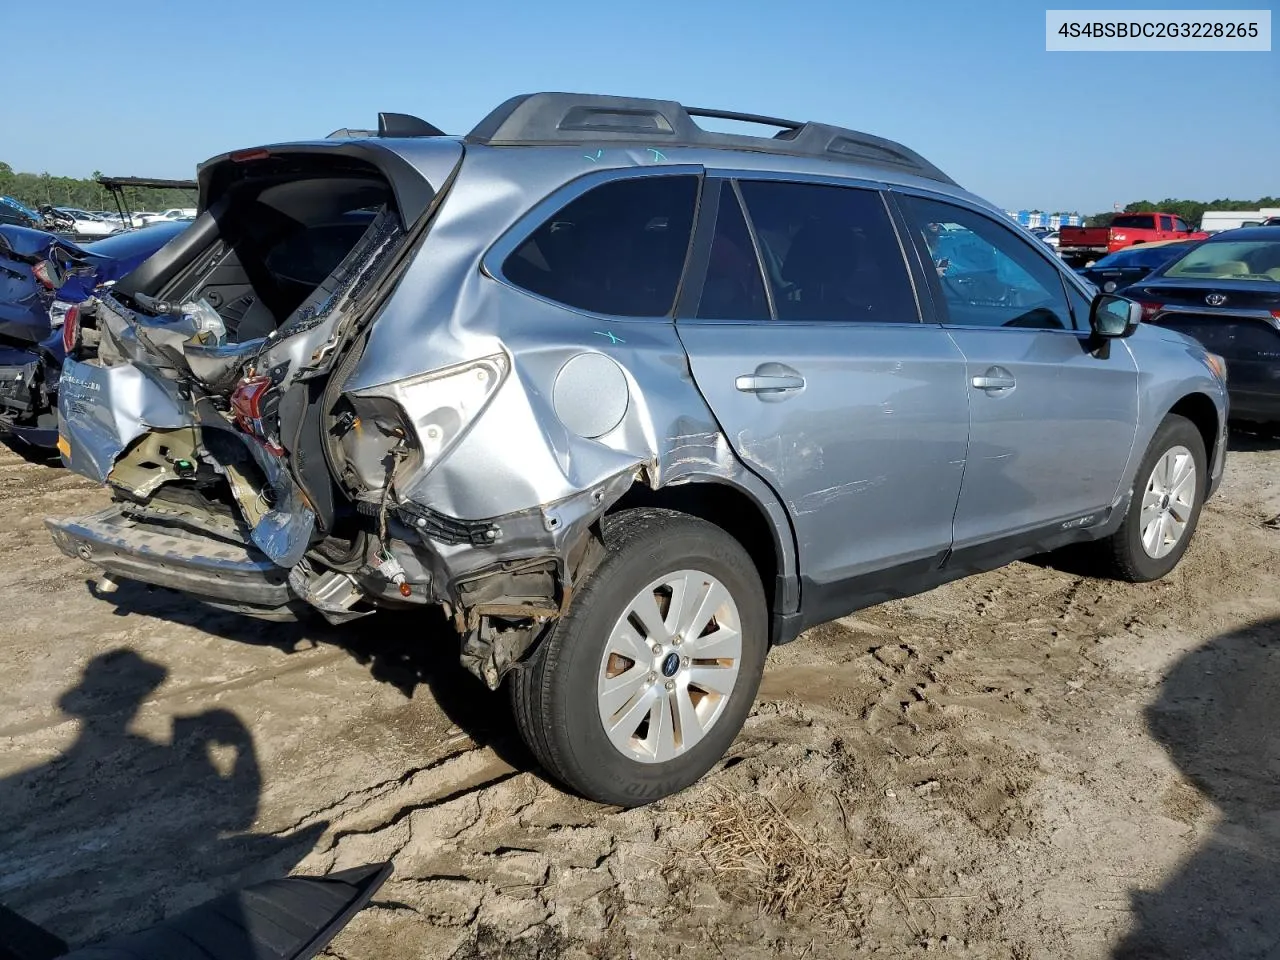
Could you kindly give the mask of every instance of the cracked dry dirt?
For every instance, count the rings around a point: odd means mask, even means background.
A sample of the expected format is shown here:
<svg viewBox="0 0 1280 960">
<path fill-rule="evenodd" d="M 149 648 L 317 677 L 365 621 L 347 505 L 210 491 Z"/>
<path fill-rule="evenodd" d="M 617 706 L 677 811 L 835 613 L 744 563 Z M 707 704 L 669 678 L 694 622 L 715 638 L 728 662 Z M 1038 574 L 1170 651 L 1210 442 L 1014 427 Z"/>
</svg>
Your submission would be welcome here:
<svg viewBox="0 0 1280 960">
<path fill-rule="evenodd" d="M 0 451 L 0 592 L 4 611 L 0 735 L 0 899 L 77 943 L 138 926 L 235 885 L 290 871 L 322 871 L 391 857 L 396 874 L 328 951 L 345 960 L 416 958 L 895 957 L 938 951 L 977 957 L 1270 956 L 1280 938 L 1280 826 L 1278 525 L 1280 444 L 1235 436 L 1227 480 L 1183 565 L 1166 582 L 1132 587 L 1025 562 L 827 625 L 772 654 L 754 713 L 724 762 L 694 789 L 649 808 L 620 813 L 565 795 L 542 779 L 517 744 L 504 705 L 458 668 L 445 626 L 429 618 L 372 618 L 340 629 L 258 623 L 196 607 L 175 594 L 124 585 L 115 595 L 94 596 L 89 567 L 54 551 L 40 518 L 95 507 L 105 496 L 71 474 Z"/>
</svg>

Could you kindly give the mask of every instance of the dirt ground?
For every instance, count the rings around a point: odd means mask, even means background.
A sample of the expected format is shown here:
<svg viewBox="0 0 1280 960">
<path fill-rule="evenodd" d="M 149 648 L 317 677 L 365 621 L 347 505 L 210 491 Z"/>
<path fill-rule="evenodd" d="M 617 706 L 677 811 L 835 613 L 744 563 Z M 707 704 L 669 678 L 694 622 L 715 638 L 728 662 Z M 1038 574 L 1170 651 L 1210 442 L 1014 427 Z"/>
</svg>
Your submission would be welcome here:
<svg viewBox="0 0 1280 960">
<path fill-rule="evenodd" d="M 1025 562 L 814 630 L 771 656 L 755 711 L 724 762 L 696 787 L 647 809 L 620 812 L 565 795 L 543 779 L 516 741 L 504 704 L 458 668 L 450 632 L 434 619 L 377 617 L 337 629 L 266 624 L 209 611 L 168 592 L 132 586 L 95 596 L 89 566 L 55 552 L 40 520 L 105 503 L 104 494 L 68 472 L 0 451 L 0 900 L 78 943 L 143 925 L 230 887 L 290 871 L 321 871 L 391 857 L 396 874 L 328 951 L 343 960 L 435 958 L 901 957 L 936 951 L 974 958 L 1280 956 L 1280 488 L 1280 444 L 1236 435 L 1224 490 L 1207 508 L 1187 559 L 1166 582 L 1132 587 Z"/>
</svg>

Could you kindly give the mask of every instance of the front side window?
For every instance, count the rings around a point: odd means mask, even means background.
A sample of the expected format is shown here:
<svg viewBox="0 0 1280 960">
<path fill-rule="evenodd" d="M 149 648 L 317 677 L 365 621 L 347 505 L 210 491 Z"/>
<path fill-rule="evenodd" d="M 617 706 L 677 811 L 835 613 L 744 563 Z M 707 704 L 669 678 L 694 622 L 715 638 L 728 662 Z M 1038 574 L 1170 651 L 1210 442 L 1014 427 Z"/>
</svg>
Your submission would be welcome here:
<svg viewBox="0 0 1280 960">
<path fill-rule="evenodd" d="M 1180 218 L 1174 218 L 1174 230 L 1181 232 L 1191 232 L 1190 227 Z"/>
<path fill-rule="evenodd" d="M 761 250 L 779 321 L 919 322 L 919 314 L 913 288 L 897 236 L 881 196 L 875 190 L 815 184 L 766 181 L 742 181 L 739 186 Z"/>
<path fill-rule="evenodd" d="M 574 199 L 545 221 L 505 260 L 501 271 L 510 282 L 542 297 L 585 311 L 619 316 L 654 317 L 670 315 L 688 251 L 698 189 L 698 178 L 690 175 L 644 177 L 609 181 Z"/>
<path fill-rule="evenodd" d="M 904 211 L 924 254 L 933 262 L 949 322 L 955 325 L 1069 330 L 1075 328 L 1065 296 L 1062 275 L 1034 246 L 1009 228 L 977 212 L 935 200 L 907 196 L 902 198 Z"/>
</svg>

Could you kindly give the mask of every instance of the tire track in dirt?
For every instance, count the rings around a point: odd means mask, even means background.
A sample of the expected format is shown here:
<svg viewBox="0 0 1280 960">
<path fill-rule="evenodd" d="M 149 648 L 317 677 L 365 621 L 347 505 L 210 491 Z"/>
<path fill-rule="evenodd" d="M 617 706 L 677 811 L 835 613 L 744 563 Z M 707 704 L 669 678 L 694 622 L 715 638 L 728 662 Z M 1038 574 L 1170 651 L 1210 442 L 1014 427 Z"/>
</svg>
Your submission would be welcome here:
<svg viewBox="0 0 1280 960">
<path fill-rule="evenodd" d="M 1172 763 L 1144 726 L 1143 713 L 1173 663 L 1214 636 L 1280 611 L 1273 574 L 1280 535 L 1262 522 L 1280 512 L 1279 451 L 1249 450 L 1232 457 L 1224 494 L 1205 509 L 1200 533 L 1182 566 L 1162 584 L 1121 585 L 1035 564 L 1019 564 L 828 624 L 773 652 L 754 712 L 724 761 L 702 782 L 678 796 L 640 810 L 606 809 L 567 795 L 463 732 L 448 733 L 428 703 L 398 699 L 336 650 L 278 662 L 276 654 L 182 626 L 183 652 L 225 658 L 227 677 L 207 682 L 189 674 L 147 702 L 157 711 L 205 701 L 267 711 L 256 729 L 266 783 L 257 820 L 281 837 L 321 829 L 297 870 L 325 870 L 388 857 L 397 870 L 377 899 L 335 942 L 329 955 L 354 960 L 412 957 L 897 957 L 941 950 L 977 957 L 1105 957 L 1127 930 L 1131 891 L 1160 884 L 1211 830 L 1215 808 Z M 71 563 L 59 592 L 85 620 L 66 627 L 64 644 L 110 622 L 109 607 L 82 594 L 84 572 Z M 28 530 L 36 524 L 16 504 L 71 509 L 70 498 L 98 496 L 69 483 L 9 498 L 0 486 L 0 514 Z M 13 603 L 56 560 L 51 547 L 33 544 L 24 564 L 0 561 L 0 598 Z M 130 617 L 130 644 L 147 650 L 176 631 L 161 615 Z M 0 455 L 0 479 L 39 485 L 41 474 Z"/>
</svg>

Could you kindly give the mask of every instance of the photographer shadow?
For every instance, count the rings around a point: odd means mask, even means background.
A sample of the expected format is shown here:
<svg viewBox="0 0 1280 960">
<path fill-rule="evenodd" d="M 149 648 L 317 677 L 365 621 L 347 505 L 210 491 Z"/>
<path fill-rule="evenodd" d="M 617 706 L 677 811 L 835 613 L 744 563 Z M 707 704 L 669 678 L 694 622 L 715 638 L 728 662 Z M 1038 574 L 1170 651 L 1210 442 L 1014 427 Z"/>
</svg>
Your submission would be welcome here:
<svg viewBox="0 0 1280 960">
<path fill-rule="evenodd" d="M 322 823 L 286 836 L 251 833 L 258 811 L 262 780 L 251 733 L 234 714 L 221 708 L 174 718 L 170 743 L 152 739 L 131 729 L 144 703 L 167 678 L 168 669 L 124 648 L 96 656 L 85 668 L 81 680 L 58 700 L 61 710 L 80 724 L 75 742 L 46 764 L 0 779 L 0 803 L 5 827 L 0 833 L 0 902 L 74 943 L 144 926 L 230 887 L 288 872 L 312 847 L 326 826 Z"/>
<path fill-rule="evenodd" d="M 322 646 L 340 649 L 368 671 L 373 680 L 392 686 L 407 702 L 415 699 L 424 688 L 446 717 L 478 746 L 491 748 L 507 764 L 521 771 L 535 770 L 537 766 L 517 731 L 511 711 L 459 664 L 460 636 L 437 606 L 399 611 L 387 610 L 338 626 L 325 623 L 318 614 L 299 607 L 301 619 L 271 622 L 217 609 L 177 592 L 123 580 L 115 592 L 102 595 L 92 579 L 85 584 L 93 595 L 114 605 L 119 616 L 138 614 L 165 619 L 246 645 L 271 647 L 289 656 Z"/>
<path fill-rule="evenodd" d="M 1147 726 L 1194 788 L 1221 811 L 1221 821 L 1203 846 L 1182 864 L 1178 872 L 1159 891 L 1133 893 L 1134 929 L 1116 951 L 1117 960 L 1274 958 L 1280 955 L 1280 698 L 1280 619 L 1273 619 L 1217 638 L 1182 658 L 1167 676 L 1157 701 L 1147 709 Z"/>
</svg>

